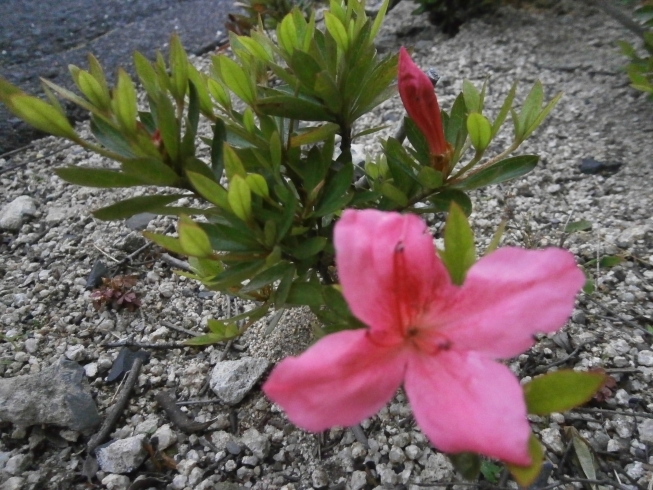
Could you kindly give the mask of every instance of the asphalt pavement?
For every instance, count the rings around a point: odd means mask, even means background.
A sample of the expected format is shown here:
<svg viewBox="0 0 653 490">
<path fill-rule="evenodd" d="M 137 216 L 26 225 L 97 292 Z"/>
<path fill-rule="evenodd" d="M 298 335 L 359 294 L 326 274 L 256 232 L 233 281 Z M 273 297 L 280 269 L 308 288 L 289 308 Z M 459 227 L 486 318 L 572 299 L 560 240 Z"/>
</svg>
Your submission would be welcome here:
<svg viewBox="0 0 653 490">
<path fill-rule="evenodd" d="M 225 23 L 228 13 L 235 10 L 232 0 L 0 0 L 0 76 L 33 95 L 42 95 L 39 76 L 71 89 L 73 84 L 67 68 L 70 63 L 85 68 L 87 53 L 92 53 L 99 59 L 108 77 L 112 78 L 120 65 L 132 72 L 132 53 L 138 50 L 152 59 L 157 50 L 165 51 L 171 33 L 177 32 L 188 52 L 199 54 L 212 49 L 226 34 Z M 0 154 L 22 147 L 43 134 L 33 130 L 0 106 Z M 80 120 L 86 115 L 72 106 L 67 106 L 71 119 Z"/>
</svg>

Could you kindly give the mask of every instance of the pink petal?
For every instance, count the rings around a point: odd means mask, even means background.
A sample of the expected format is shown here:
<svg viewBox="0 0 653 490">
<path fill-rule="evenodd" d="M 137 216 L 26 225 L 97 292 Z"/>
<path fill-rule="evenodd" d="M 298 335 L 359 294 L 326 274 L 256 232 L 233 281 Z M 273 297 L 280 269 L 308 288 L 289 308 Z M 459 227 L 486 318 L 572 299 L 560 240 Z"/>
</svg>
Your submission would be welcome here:
<svg viewBox="0 0 653 490">
<path fill-rule="evenodd" d="M 517 380 L 507 367 L 474 353 L 450 350 L 434 356 L 418 355 L 411 357 L 406 373 L 404 386 L 418 425 L 436 448 L 446 453 L 474 452 L 515 464 L 530 465 L 527 444 L 530 433 L 522 391 Z"/>
<path fill-rule="evenodd" d="M 506 247 L 498 250 L 481 259 L 469 270 L 464 283 L 450 303 L 431 315 L 425 323 L 441 325 L 438 331 L 448 337 L 454 349 L 479 351 L 496 358 L 509 358 L 524 352 L 534 344 L 533 335 L 537 333 L 552 332 L 562 327 L 572 312 L 576 295 L 586 280 L 569 251 L 553 248 L 537 251 Z"/>
<path fill-rule="evenodd" d="M 433 242 L 424 222 L 416 216 L 370 210 L 357 211 L 346 210 L 335 227 L 334 236 L 337 269 L 344 296 L 354 315 L 371 328 L 375 334 L 383 332 L 390 335 L 401 334 L 430 303 L 447 294 L 451 287 L 448 273 L 435 253 Z"/>
<path fill-rule="evenodd" d="M 268 397 L 283 408 L 292 423 L 309 431 L 318 432 L 334 426 L 351 426 L 373 415 L 389 401 L 401 383 L 405 371 L 406 359 L 401 345 L 388 348 L 369 341 L 369 331 L 360 329 L 340 332 L 326 336 L 298 357 L 288 357 L 277 365 L 262 389 Z"/>
</svg>

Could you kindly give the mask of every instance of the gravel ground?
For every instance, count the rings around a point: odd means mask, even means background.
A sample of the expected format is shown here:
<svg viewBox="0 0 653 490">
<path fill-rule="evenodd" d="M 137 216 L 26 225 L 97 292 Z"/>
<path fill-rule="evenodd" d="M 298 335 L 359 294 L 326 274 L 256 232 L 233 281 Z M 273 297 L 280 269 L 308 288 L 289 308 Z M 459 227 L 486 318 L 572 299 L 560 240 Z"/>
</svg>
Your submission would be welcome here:
<svg viewBox="0 0 653 490">
<path fill-rule="evenodd" d="M 54 176 L 49 167 L 71 164 L 104 165 L 103 160 L 48 137 L 29 149 L 0 162 L 1 222 L 9 204 L 18 198 L 25 219 L 18 231 L 0 234 L 0 373 L 4 379 L 22 375 L 47 376 L 61 357 L 84 366 L 80 375 L 91 388 L 77 388 L 93 396 L 102 419 L 115 402 L 119 384 L 105 381 L 119 349 L 101 344 L 120 341 L 167 344 L 168 348 L 146 349 L 150 355 L 137 378 L 135 391 L 111 436 L 120 443 L 102 449 L 101 468 L 93 482 L 103 488 L 237 489 L 419 489 L 460 482 L 446 458 L 431 448 L 415 424 L 401 391 L 382 412 L 361 424 L 363 432 L 337 428 L 318 436 L 295 429 L 278 409 L 265 400 L 257 385 L 241 400 L 231 405 L 217 401 L 218 387 L 207 383 L 216 364 L 227 369 L 234 360 L 254 371 L 302 349 L 311 341 L 312 317 L 301 310 L 286 314 L 272 334 L 261 321 L 233 344 L 197 349 L 175 346 L 190 333 L 205 330 L 206 320 L 235 314 L 248 306 L 206 291 L 193 282 L 173 274 L 161 251 L 152 246 L 134 255 L 131 262 L 115 264 L 144 245 L 139 231 L 120 223 L 97 222 L 88 211 L 128 195 L 127 191 L 110 192 L 70 186 Z M 449 107 L 465 76 L 478 83 L 490 76 L 487 105 L 494 115 L 514 78 L 521 82 L 520 98 L 539 77 L 549 98 L 560 89 L 566 94 L 555 111 L 522 151 L 540 154 L 543 162 L 525 179 L 475 192 L 472 220 L 482 250 L 503 217 L 510 219 L 504 243 L 536 248 L 563 243 L 582 262 L 612 254 L 624 261 L 611 269 L 592 270 L 597 290 L 592 296 L 580 295 L 571 320 L 558 334 L 543 336 L 533 349 L 508 363 L 522 380 L 556 368 L 603 368 L 614 379 L 613 386 L 582 410 L 531 419 L 533 428 L 543 441 L 551 472 L 538 488 L 583 488 L 580 477 L 603 482 L 592 488 L 650 489 L 653 465 L 653 391 L 653 344 L 647 329 L 653 326 L 653 237 L 652 201 L 653 105 L 628 86 L 614 41 L 632 36 L 600 11 L 569 7 L 543 11 L 503 9 L 499 14 L 467 24 L 453 40 L 443 37 L 422 17 L 410 17 L 411 4 L 404 2 L 390 14 L 379 40 L 381 50 L 397 50 L 400 45 L 415 46 L 415 61 L 423 67 L 435 66 L 444 76 L 438 90 L 442 106 Z M 0 488 L 87 488 L 83 453 L 92 430 L 6 424 L 0 431 Z M 141 307 L 135 312 L 94 309 L 85 284 L 92 266 L 99 258 L 122 274 L 136 274 Z M 168 419 L 153 397 L 166 389 L 179 401 L 213 399 L 213 403 L 182 405 L 182 410 L 197 423 L 213 422 L 189 434 Z M 398 122 L 403 111 L 396 96 L 363 122 L 367 125 Z M 623 165 L 612 175 L 585 175 L 578 170 L 582 158 Z M 575 432 L 594 449 L 593 476 L 578 464 L 583 442 L 568 443 Z M 155 433 L 161 451 L 146 459 L 141 440 Z M 567 221 L 590 221 L 591 230 L 564 236 Z M 163 233 L 174 222 L 157 217 L 143 227 Z M 501 480 L 499 486 L 516 488 L 513 482 Z M 433 230 L 437 234 L 442 224 L 434 217 Z M 359 149 L 375 150 L 372 140 Z"/>
</svg>

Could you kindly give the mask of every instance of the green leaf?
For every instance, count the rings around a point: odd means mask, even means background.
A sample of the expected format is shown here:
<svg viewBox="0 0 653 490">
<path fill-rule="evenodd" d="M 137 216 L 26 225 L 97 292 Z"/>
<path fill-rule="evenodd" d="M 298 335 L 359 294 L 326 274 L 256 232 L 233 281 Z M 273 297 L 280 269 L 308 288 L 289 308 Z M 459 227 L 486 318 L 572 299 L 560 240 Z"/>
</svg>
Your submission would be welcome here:
<svg viewBox="0 0 653 490">
<path fill-rule="evenodd" d="M 91 103 L 102 110 L 106 110 L 110 107 L 111 101 L 110 95 L 108 91 L 104 92 L 102 85 L 88 72 L 80 70 L 77 80 L 77 83 L 80 90 Z"/>
<path fill-rule="evenodd" d="M 580 221 L 571 222 L 566 225 L 564 229 L 565 233 L 571 233 L 580 231 L 584 231 L 591 230 L 592 226 L 592 223 L 586 220 L 578 220 Z"/>
<path fill-rule="evenodd" d="M 127 141 L 120 131 L 100 117 L 93 115 L 91 118 L 90 129 L 95 138 L 104 146 L 111 151 L 125 158 L 133 158 L 135 155 Z"/>
<path fill-rule="evenodd" d="M 456 204 L 452 202 L 445 226 L 444 242 L 445 248 L 440 254 L 442 260 L 448 271 L 454 284 L 458 285 L 462 285 L 464 281 L 466 273 L 476 261 L 476 253 L 473 232 L 462 209 Z"/>
<path fill-rule="evenodd" d="M 546 105 L 532 121 L 528 121 L 531 123 L 525 129 L 525 133 L 524 138 L 528 138 L 534 131 L 543 121 L 545 119 L 561 98 L 563 94 L 560 92 Z"/>
<path fill-rule="evenodd" d="M 183 103 L 188 85 L 188 59 L 179 37 L 176 33 L 171 36 L 169 56 L 169 63 L 171 75 L 170 91 L 175 99 L 178 103 Z"/>
<path fill-rule="evenodd" d="M 262 271 L 252 278 L 240 291 L 243 293 L 252 291 L 256 291 L 283 278 L 289 271 L 294 271 L 294 265 L 287 261 L 282 261 L 269 268 Z"/>
<path fill-rule="evenodd" d="M 131 159 L 123 161 L 121 165 L 124 173 L 140 179 L 144 182 L 150 185 L 163 186 L 175 186 L 179 181 L 179 176 L 168 166 L 160 160 L 153 158 L 139 158 L 137 159 Z"/>
<path fill-rule="evenodd" d="M 172 161 L 176 162 L 179 156 L 180 138 L 180 133 L 179 124 L 176 117 L 175 110 L 169 98 L 165 92 L 161 92 L 156 102 L 157 127 L 158 127 L 163 145 L 169 156 Z"/>
<path fill-rule="evenodd" d="M 247 222 L 252 218 L 251 197 L 251 191 L 245 179 L 238 175 L 235 175 L 229 182 L 228 194 L 227 196 L 229 204 L 234 214 L 243 221 Z"/>
<path fill-rule="evenodd" d="M 429 200 L 433 205 L 434 209 L 430 212 L 444 212 L 448 211 L 452 203 L 456 203 L 464 212 L 467 217 L 472 213 L 472 202 L 465 192 L 455 189 L 446 188 L 429 198 Z"/>
<path fill-rule="evenodd" d="M 186 255 L 203 258 L 211 256 L 213 251 L 209 238 L 202 228 L 189 217 L 182 215 L 179 219 L 178 227 L 179 241 Z"/>
<path fill-rule="evenodd" d="M 500 183 L 520 177 L 527 174 L 535 168 L 540 158 L 536 155 L 522 155 L 502 160 L 473 174 L 469 177 L 458 183 L 452 187 L 463 190 L 470 190 Z"/>
<path fill-rule="evenodd" d="M 147 231 L 143 231 L 143 235 L 149 240 L 173 253 L 180 255 L 186 255 L 186 254 L 178 238 L 173 237 L 166 235 L 151 232 Z"/>
<path fill-rule="evenodd" d="M 293 256 L 299 260 L 303 260 L 311 257 L 315 255 L 323 250 L 327 243 L 327 237 L 312 237 L 305 240 L 298 246 L 291 250 L 290 252 Z"/>
<path fill-rule="evenodd" d="M 380 28 L 385 17 L 390 0 L 384 0 L 380 8 L 377 13 L 369 37 L 370 42 L 374 40 Z"/>
<path fill-rule="evenodd" d="M 286 304 L 291 305 L 300 306 L 321 307 L 324 303 L 322 292 L 322 285 L 312 282 L 293 282 L 286 300 Z"/>
<path fill-rule="evenodd" d="M 237 325 L 232 323 L 226 323 L 216 320 L 210 319 L 207 323 L 210 333 L 194 337 L 185 341 L 184 344 L 191 346 L 203 346 L 225 341 L 238 337 L 241 333 Z"/>
<path fill-rule="evenodd" d="M 229 267 L 219 274 L 209 282 L 207 282 L 207 286 L 218 290 L 224 290 L 233 286 L 239 286 L 242 281 L 249 279 L 259 271 L 265 262 L 262 259 L 249 262 L 240 262 Z"/>
<path fill-rule="evenodd" d="M 507 219 L 502 219 L 501 223 L 493 235 L 489 244 L 486 250 L 485 255 L 490 253 L 497 249 L 499 245 L 507 224 Z"/>
<path fill-rule="evenodd" d="M 112 205 L 93 211 L 93 215 L 98 219 L 103 220 L 112 220 L 128 218 L 136 214 L 146 212 L 164 206 L 181 198 L 186 196 L 179 194 L 173 194 L 171 195 L 154 195 L 140 196 L 120 201 Z"/>
<path fill-rule="evenodd" d="M 307 121 L 333 121 L 334 117 L 325 108 L 323 104 L 302 98 L 286 95 L 275 95 L 259 99 L 256 103 L 256 108 L 264 114 L 292 119 Z"/>
<path fill-rule="evenodd" d="M 587 295 L 592 295 L 595 290 L 595 285 L 593 280 L 586 272 L 586 281 L 582 288 L 583 292 Z"/>
<path fill-rule="evenodd" d="M 324 216 L 338 211 L 345 207 L 351 199 L 353 195 L 348 191 L 352 185 L 354 170 L 352 164 L 347 164 L 334 175 L 329 178 L 322 191 L 322 197 L 318 204 L 316 205 L 314 215 L 318 217 Z"/>
<path fill-rule="evenodd" d="M 380 186 L 380 191 L 382 195 L 396 204 L 401 207 L 404 207 L 408 205 L 408 198 L 405 193 L 391 183 L 389 182 L 385 182 Z"/>
<path fill-rule="evenodd" d="M 249 75 L 245 72 L 243 68 L 234 61 L 224 55 L 217 56 L 217 63 L 222 80 L 228 88 L 249 106 L 253 106 L 256 101 L 256 93 L 253 81 Z"/>
<path fill-rule="evenodd" d="M 537 377 L 523 386 L 523 390 L 528 413 L 539 415 L 545 415 L 555 412 L 562 412 L 584 404 L 601 388 L 605 381 L 605 375 L 597 372 L 580 372 L 569 370 L 561 370 Z"/>
<path fill-rule="evenodd" d="M 251 173 L 246 176 L 246 182 L 253 193 L 261 197 L 265 198 L 269 198 L 269 189 L 266 181 L 264 177 L 259 174 Z"/>
<path fill-rule="evenodd" d="M 518 135 L 521 139 L 525 139 L 527 130 L 539 114 L 542 108 L 543 96 L 543 88 L 541 82 L 537 80 L 526 98 L 519 114 L 519 129 L 522 134 Z"/>
<path fill-rule="evenodd" d="M 20 93 L 9 97 L 6 102 L 8 109 L 18 117 L 35 128 L 55 136 L 62 137 L 73 140 L 78 140 L 77 135 L 65 116 L 61 114 L 58 110 L 40 99 Z"/>
<path fill-rule="evenodd" d="M 491 135 L 493 139 L 503 124 L 512 107 L 512 106 L 516 92 L 517 82 L 515 81 L 512 85 L 506 98 L 492 126 L 492 131 Z"/>
<path fill-rule="evenodd" d="M 476 480 L 481 470 L 481 460 L 478 454 L 467 452 L 463 452 L 465 453 L 451 454 L 447 455 L 455 469 L 467 480 Z"/>
<path fill-rule="evenodd" d="M 487 460 L 482 460 L 480 471 L 486 480 L 494 484 L 498 483 L 499 478 L 501 471 L 501 467 L 496 464 L 492 462 Z"/>
<path fill-rule="evenodd" d="M 104 188 L 111 188 L 130 187 L 146 185 L 145 181 L 136 176 L 127 174 L 116 170 L 93 168 L 86 168 L 73 166 L 56 168 L 55 174 L 65 181 L 72 184 L 91 187 Z"/>
<path fill-rule="evenodd" d="M 310 128 L 298 135 L 291 137 L 291 147 L 296 147 L 304 145 L 317 143 L 333 136 L 339 130 L 339 126 L 334 123 L 327 123 L 325 124 L 314 128 Z"/>
<path fill-rule="evenodd" d="M 478 91 L 474 85 L 468 80 L 464 78 L 462 91 L 465 102 L 466 107 L 469 112 L 476 112 L 480 113 L 482 109 L 481 104 L 481 100 L 480 95 Z"/>
<path fill-rule="evenodd" d="M 137 113 L 137 106 L 136 91 L 133 82 L 127 73 L 121 68 L 118 69 L 118 80 L 113 95 L 113 110 L 121 126 L 124 130 L 132 133 L 136 133 Z"/>
<path fill-rule="evenodd" d="M 341 49 L 343 53 L 347 52 L 349 45 L 349 40 L 346 29 L 341 21 L 329 11 L 325 11 L 324 16 L 325 24 L 328 31 L 336 42 L 337 46 Z"/>
<path fill-rule="evenodd" d="M 443 182 L 443 176 L 441 172 L 437 171 L 431 167 L 422 167 L 418 173 L 417 178 L 423 187 L 430 190 L 435 189 L 442 186 Z"/>
<path fill-rule="evenodd" d="M 525 488 L 531 485 L 537 478 L 542 468 L 544 453 L 541 444 L 533 434 L 531 434 L 528 443 L 528 451 L 532 461 L 531 465 L 525 467 L 509 464 L 506 465 L 511 474 L 520 487 Z"/>
<path fill-rule="evenodd" d="M 225 143 L 223 146 L 223 160 L 226 173 L 228 179 L 231 180 L 235 176 L 239 176 L 245 179 L 247 173 L 243 164 L 240 158 L 233 148 L 229 145 Z"/>
<path fill-rule="evenodd" d="M 492 137 L 492 129 L 490 123 L 486 117 L 481 114 L 473 111 L 467 118 L 467 130 L 472 144 L 477 152 L 482 152 L 486 149 L 490 142 Z"/>
<path fill-rule="evenodd" d="M 192 186 L 203 198 L 221 208 L 230 211 L 231 209 L 228 202 L 227 191 L 219 184 L 213 180 L 201 174 L 187 171 L 186 174 Z"/>
</svg>

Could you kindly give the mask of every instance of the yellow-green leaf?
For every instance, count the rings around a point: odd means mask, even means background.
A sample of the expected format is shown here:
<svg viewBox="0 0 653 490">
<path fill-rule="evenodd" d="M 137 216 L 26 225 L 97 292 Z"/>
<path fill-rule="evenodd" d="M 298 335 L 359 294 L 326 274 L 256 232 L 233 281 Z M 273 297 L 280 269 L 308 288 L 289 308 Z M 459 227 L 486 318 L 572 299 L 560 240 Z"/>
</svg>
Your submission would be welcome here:
<svg viewBox="0 0 653 490">
<path fill-rule="evenodd" d="M 265 179 L 262 175 L 253 173 L 246 176 L 246 181 L 251 191 L 255 194 L 266 199 L 269 195 L 269 191 L 267 183 Z"/>
<path fill-rule="evenodd" d="M 541 444 L 533 434 L 531 434 L 528 443 L 528 451 L 532 461 L 530 465 L 525 467 L 509 464 L 506 465 L 516 482 L 522 487 L 527 487 L 535 481 L 541 471 L 544 455 Z"/>
<path fill-rule="evenodd" d="M 473 146 L 477 152 L 483 152 L 491 141 L 492 133 L 492 127 L 488 119 L 478 112 L 473 112 L 468 116 L 467 123 L 467 129 Z"/>
<path fill-rule="evenodd" d="M 197 257 L 209 257 L 213 252 L 208 235 L 204 231 L 200 226 L 187 216 L 181 215 L 179 219 L 178 230 L 180 244 L 186 255 Z"/>
<path fill-rule="evenodd" d="M 555 412 L 562 412 L 586 403 L 601 387 L 605 381 L 605 375 L 597 372 L 580 372 L 569 370 L 562 370 L 537 377 L 523 386 L 528 413 L 539 415 L 545 415 Z"/>
<path fill-rule="evenodd" d="M 230 180 L 228 192 L 228 201 L 231 208 L 235 215 L 244 221 L 249 221 L 252 215 L 251 202 L 251 191 L 245 179 L 238 175 L 236 175 Z"/>
<path fill-rule="evenodd" d="M 37 98 L 21 93 L 20 94 L 9 96 L 7 104 L 9 110 L 17 116 L 35 128 L 53 135 L 74 140 L 78 139 L 77 135 L 65 116 L 52 106 Z"/>
<path fill-rule="evenodd" d="M 114 112 L 122 128 L 131 132 L 136 132 L 137 103 L 135 87 L 129 75 L 120 67 L 118 74 L 118 82 L 114 90 L 113 107 Z"/>
</svg>

